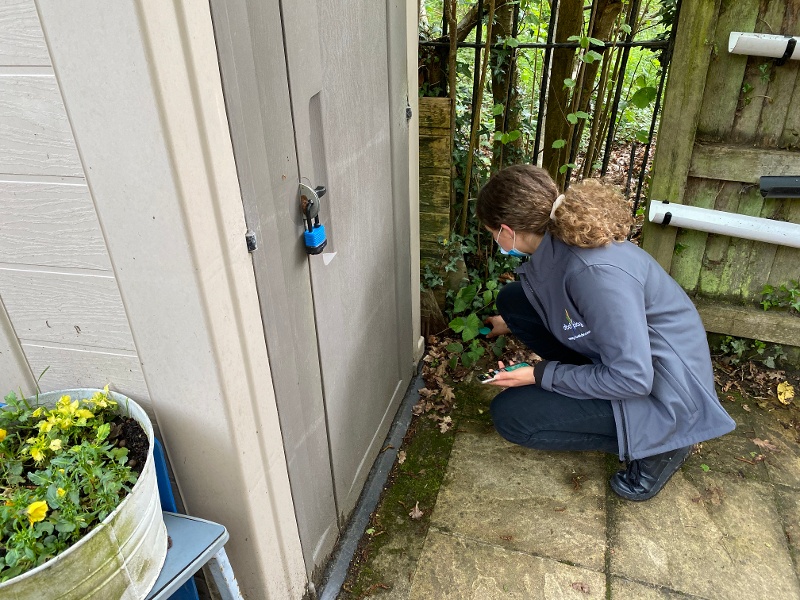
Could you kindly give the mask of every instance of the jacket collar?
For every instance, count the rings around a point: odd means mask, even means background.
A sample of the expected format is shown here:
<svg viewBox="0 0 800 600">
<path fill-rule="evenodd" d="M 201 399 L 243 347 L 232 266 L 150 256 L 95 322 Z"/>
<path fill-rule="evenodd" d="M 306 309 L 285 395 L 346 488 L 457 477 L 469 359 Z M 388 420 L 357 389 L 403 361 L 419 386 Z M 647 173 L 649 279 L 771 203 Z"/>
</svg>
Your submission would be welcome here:
<svg viewBox="0 0 800 600">
<path fill-rule="evenodd" d="M 546 231 L 541 242 L 537 248 L 527 261 L 523 262 L 514 272 L 524 275 L 531 280 L 538 281 L 546 279 L 552 270 L 556 261 L 558 240 L 552 237 L 549 231 Z"/>
</svg>

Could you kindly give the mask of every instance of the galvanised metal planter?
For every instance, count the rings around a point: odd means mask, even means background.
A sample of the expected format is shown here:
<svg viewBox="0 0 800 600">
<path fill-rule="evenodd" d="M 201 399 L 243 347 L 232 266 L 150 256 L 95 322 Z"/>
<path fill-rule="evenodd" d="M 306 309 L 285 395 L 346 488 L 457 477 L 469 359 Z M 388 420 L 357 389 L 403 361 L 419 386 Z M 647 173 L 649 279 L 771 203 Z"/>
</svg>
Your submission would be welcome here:
<svg viewBox="0 0 800 600">
<path fill-rule="evenodd" d="M 119 412 L 136 420 L 145 432 L 150 442 L 146 463 L 133 488 L 112 513 L 89 533 L 72 546 L 51 560 L 0 585 L 0 600 L 141 600 L 145 598 L 157 579 L 165 560 L 167 549 L 167 534 L 161 511 L 153 455 L 153 429 L 147 414 L 136 402 L 118 393 L 109 392 L 109 397 L 117 402 Z M 51 407 L 64 395 L 70 395 L 74 401 L 90 398 L 100 389 L 72 389 L 39 394 L 39 403 Z"/>
</svg>

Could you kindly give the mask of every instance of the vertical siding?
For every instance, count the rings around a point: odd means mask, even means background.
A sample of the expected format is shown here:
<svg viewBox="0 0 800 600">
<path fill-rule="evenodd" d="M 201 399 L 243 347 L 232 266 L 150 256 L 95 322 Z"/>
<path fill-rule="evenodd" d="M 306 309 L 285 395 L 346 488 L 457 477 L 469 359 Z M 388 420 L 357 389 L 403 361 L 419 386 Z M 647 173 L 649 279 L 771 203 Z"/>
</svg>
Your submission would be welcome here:
<svg viewBox="0 0 800 600">
<path fill-rule="evenodd" d="M 99 387 L 107 384 L 149 407 L 149 398 L 133 338 L 101 230 L 51 64 L 33 0 L 7 0 L 0 5 L 0 297 L 12 329 L 5 342 L 21 349 L 42 390 L 75 387 Z M 2 385 L 13 388 L 16 382 L 2 381 Z"/>
</svg>

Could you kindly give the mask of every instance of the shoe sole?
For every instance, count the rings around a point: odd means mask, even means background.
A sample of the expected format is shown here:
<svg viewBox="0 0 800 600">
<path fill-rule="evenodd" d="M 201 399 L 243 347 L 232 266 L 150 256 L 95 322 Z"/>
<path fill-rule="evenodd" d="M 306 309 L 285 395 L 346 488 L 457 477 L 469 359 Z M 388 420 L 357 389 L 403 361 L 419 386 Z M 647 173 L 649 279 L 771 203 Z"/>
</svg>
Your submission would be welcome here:
<svg viewBox="0 0 800 600">
<path fill-rule="evenodd" d="M 666 476 L 667 470 L 658 479 L 654 488 L 651 492 L 636 497 L 632 497 L 623 494 L 615 488 L 613 477 L 609 482 L 614 492 L 624 499 L 636 502 L 646 501 L 658 494 L 665 486 L 671 477 L 677 472 L 692 453 L 693 446 L 688 448 L 687 452 L 685 454 L 680 460 L 676 467 L 667 474 Z"/>
</svg>

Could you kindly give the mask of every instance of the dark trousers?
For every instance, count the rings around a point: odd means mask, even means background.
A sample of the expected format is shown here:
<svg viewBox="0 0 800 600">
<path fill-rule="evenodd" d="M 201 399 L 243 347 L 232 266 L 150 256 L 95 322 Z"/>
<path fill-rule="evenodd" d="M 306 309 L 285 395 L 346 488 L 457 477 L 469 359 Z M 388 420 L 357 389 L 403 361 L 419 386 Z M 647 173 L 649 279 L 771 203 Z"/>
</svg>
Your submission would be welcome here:
<svg viewBox="0 0 800 600">
<path fill-rule="evenodd" d="M 495 427 L 502 437 L 513 443 L 531 448 L 549 450 L 597 450 L 615 454 L 619 451 L 615 423 L 610 400 L 580 400 L 545 390 L 536 385 L 530 385 L 505 389 L 496 396 L 490 407 Z M 497 297 L 497 309 L 514 335 L 528 347 L 544 359 L 577 365 L 590 364 L 591 360 L 560 343 L 545 326 L 525 295 L 520 282 L 506 284 Z"/>
</svg>

